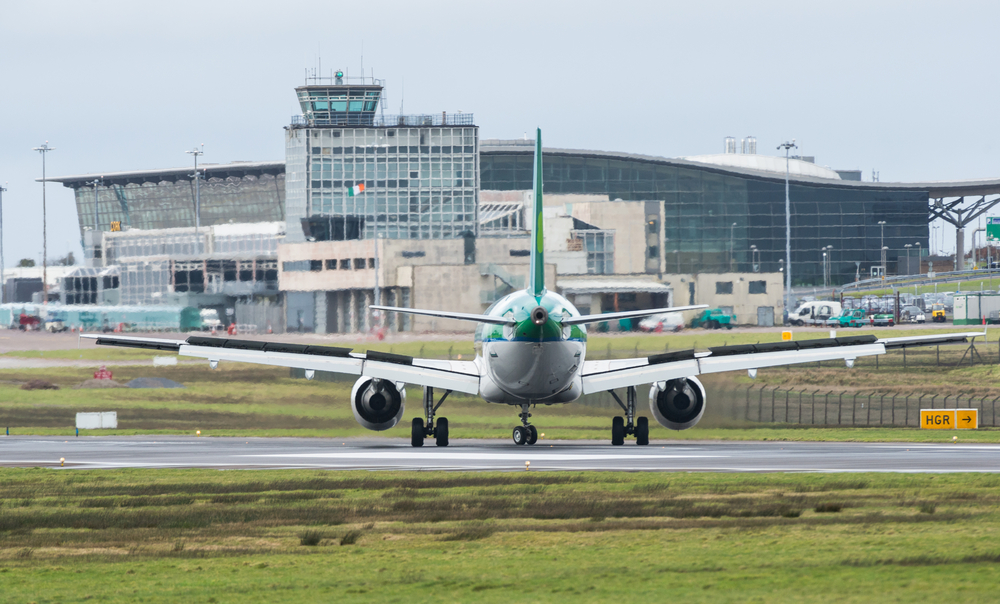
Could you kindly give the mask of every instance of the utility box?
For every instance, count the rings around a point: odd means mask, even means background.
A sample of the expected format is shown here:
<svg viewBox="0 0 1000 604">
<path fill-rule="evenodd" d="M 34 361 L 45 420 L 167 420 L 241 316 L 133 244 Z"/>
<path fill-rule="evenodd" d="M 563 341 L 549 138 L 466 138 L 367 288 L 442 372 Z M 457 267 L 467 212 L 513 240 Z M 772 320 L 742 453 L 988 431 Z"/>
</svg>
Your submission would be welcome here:
<svg viewBox="0 0 1000 604">
<path fill-rule="evenodd" d="M 978 292 L 960 293 L 956 292 L 954 296 L 953 325 L 980 325 L 984 323 L 991 324 L 1000 324 L 1000 294 L 991 292 Z"/>
<path fill-rule="evenodd" d="M 76 429 L 117 429 L 117 412 L 82 412 L 76 414 Z"/>
</svg>

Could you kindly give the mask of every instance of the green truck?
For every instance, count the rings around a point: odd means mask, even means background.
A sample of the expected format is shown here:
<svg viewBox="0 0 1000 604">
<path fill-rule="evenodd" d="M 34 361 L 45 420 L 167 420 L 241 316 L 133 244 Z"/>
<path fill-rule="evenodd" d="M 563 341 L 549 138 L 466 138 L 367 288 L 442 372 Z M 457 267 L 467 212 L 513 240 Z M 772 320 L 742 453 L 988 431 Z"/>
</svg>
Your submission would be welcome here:
<svg viewBox="0 0 1000 604">
<path fill-rule="evenodd" d="M 731 330 L 736 321 L 735 315 L 730 315 L 725 313 L 719 308 L 704 310 L 701 315 L 694 318 L 691 323 L 691 328 L 719 329 L 723 327 Z"/>
</svg>

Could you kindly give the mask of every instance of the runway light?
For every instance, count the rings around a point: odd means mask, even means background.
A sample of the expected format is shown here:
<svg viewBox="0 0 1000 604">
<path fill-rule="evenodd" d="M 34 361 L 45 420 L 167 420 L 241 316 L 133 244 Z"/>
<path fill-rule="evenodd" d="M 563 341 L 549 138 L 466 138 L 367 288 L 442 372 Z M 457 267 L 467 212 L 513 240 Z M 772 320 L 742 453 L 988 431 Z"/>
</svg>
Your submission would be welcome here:
<svg viewBox="0 0 1000 604">
<path fill-rule="evenodd" d="M 60 458 L 60 464 L 62 468 L 64 466 L 65 458 Z"/>
<path fill-rule="evenodd" d="M 546 434 L 542 433 L 540 434 L 540 438 L 544 439 L 545 435 Z"/>
<path fill-rule="evenodd" d="M 957 436 L 953 436 L 953 443 L 956 442 L 957 442 Z"/>
<path fill-rule="evenodd" d="M 528 471 L 530 470 L 530 461 L 526 461 L 525 464 L 525 470 Z"/>
<path fill-rule="evenodd" d="M 199 430 L 197 430 L 196 433 L 197 436 L 200 436 L 201 435 L 201 431 Z"/>
</svg>

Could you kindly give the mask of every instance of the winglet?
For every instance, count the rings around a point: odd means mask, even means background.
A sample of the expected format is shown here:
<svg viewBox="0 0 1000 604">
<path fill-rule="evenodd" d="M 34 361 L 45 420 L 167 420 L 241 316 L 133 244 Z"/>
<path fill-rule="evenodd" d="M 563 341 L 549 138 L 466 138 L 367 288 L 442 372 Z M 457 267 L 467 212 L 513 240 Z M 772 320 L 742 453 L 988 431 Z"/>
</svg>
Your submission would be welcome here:
<svg viewBox="0 0 1000 604">
<path fill-rule="evenodd" d="M 544 256 L 542 184 L 542 146 L 541 131 L 539 127 L 536 132 L 533 180 L 533 203 L 532 244 L 530 250 L 530 268 L 529 293 L 534 296 L 541 296 L 545 294 L 544 273 Z"/>
</svg>

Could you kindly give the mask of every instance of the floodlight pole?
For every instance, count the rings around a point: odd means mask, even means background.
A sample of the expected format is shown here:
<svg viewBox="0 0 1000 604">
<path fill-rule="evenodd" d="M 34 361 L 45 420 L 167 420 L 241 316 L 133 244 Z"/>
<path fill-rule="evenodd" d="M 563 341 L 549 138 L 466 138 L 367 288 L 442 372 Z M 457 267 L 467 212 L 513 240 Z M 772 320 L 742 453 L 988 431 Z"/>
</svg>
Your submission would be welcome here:
<svg viewBox="0 0 1000 604">
<path fill-rule="evenodd" d="M 203 149 L 204 145 L 202 142 L 201 148 L 197 148 L 185 152 L 194 156 L 194 168 L 195 194 L 196 232 L 200 227 L 200 176 L 198 172 L 198 157 L 204 153 Z"/>
<path fill-rule="evenodd" d="M 34 150 L 40 152 L 42 157 L 43 171 L 42 181 L 43 189 L 43 253 L 42 257 L 43 271 L 43 305 L 47 305 L 48 298 L 47 287 L 48 289 L 47 278 L 47 221 L 46 198 L 46 157 L 47 153 L 56 149 L 48 146 L 47 141 L 42 145 L 33 149 Z"/>
<path fill-rule="evenodd" d="M 4 275 L 3 237 L 3 226 L 2 203 L 2 194 L 8 190 L 4 187 L 0 187 L 0 303 L 5 302 L 4 297 L 5 284 Z"/>
<path fill-rule="evenodd" d="M 790 242 L 791 238 L 790 221 L 790 194 L 789 175 L 790 171 L 789 162 L 789 152 L 791 148 L 797 148 L 794 138 L 791 142 L 785 142 L 778 146 L 778 150 L 784 149 L 786 157 L 786 169 L 785 188 L 786 198 L 785 202 L 786 224 L 786 264 L 785 262 L 786 296 L 785 307 L 789 312 L 791 309 L 792 270 L 791 261 L 791 247 Z"/>
<path fill-rule="evenodd" d="M 879 221 L 878 223 L 881 228 L 880 240 L 881 260 L 882 278 L 884 282 L 886 270 L 886 249 L 887 249 L 884 245 L 884 227 L 887 221 Z"/>
</svg>

